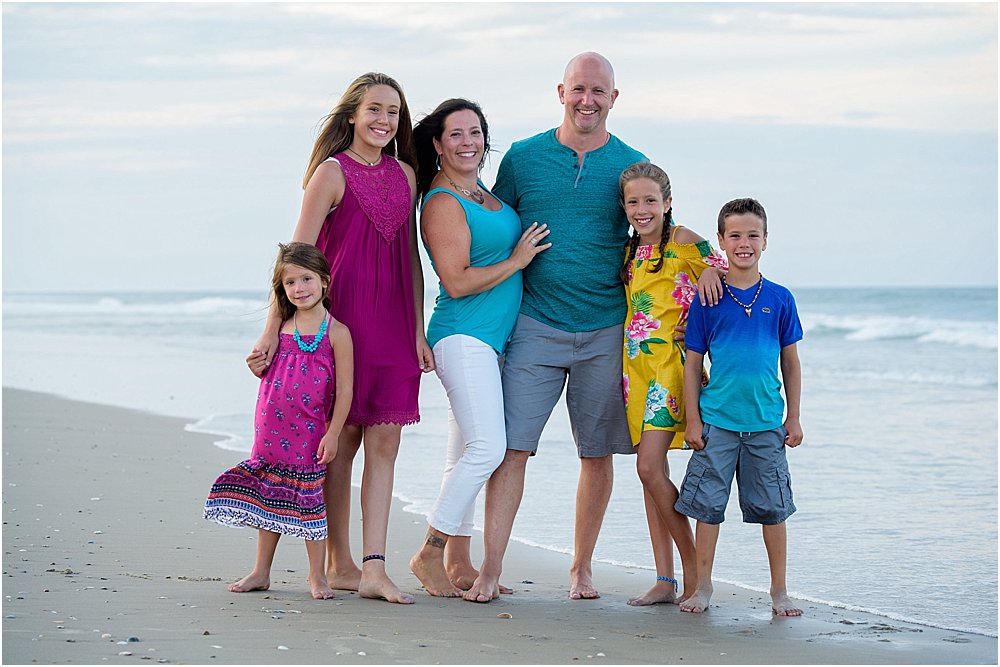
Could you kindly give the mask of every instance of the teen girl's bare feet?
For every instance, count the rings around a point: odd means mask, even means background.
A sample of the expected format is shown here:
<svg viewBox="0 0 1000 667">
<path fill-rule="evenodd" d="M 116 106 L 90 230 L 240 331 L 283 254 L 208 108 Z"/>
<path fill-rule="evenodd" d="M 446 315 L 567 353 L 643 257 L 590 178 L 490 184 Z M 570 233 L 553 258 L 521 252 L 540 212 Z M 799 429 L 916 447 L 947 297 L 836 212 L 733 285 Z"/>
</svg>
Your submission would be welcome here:
<svg viewBox="0 0 1000 667">
<path fill-rule="evenodd" d="M 352 570 L 338 571 L 331 569 L 327 569 L 327 580 L 329 585 L 332 589 L 339 590 L 358 591 L 361 580 L 361 570 L 354 566 Z"/>
<path fill-rule="evenodd" d="M 772 610 L 775 615 L 792 617 L 793 616 L 801 616 L 803 611 L 794 604 L 784 591 L 771 594 L 772 600 Z"/>
<path fill-rule="evenodd" d="M 714 589 L 711 586 L 697 589 L 693 595 L 680 603 L 680 607 L 682 611 L 692 613 L 702 613 L 708 609 L 711 597 Z"/>
<path fill-rule="evenodd" d="M 389 578 L 384 571 L 375 571 L 370 573 L 363 572 L 358 590 L 359 595 L 364 598 L 385 600 L 389 602 L 401 604 L 414 604 L 413 598 L 404 594 L 400 590 Z"/>
<path fill-rule="evenodd" d="M 229 585 L 228 590 L 232 592 L 240 593 L 260 590 L 265 591 L 269 589 L 270 583 L 269 574 L 259 574 L 252 572 L 242 579 L 234 583 Z"/>
</svg>

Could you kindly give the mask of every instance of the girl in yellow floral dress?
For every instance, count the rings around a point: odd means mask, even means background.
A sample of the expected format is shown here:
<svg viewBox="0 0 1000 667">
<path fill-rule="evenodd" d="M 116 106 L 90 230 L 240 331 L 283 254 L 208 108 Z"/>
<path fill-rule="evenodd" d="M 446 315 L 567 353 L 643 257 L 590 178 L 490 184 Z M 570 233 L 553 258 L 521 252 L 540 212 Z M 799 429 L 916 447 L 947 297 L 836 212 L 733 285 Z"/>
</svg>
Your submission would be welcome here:
<svg viewBox="0 0 1000 667">
<path fill-rule="evenodd" d="M 685 353 L 682 341 L 675 340 L 685 325 L 690 304 L 698 293 L 697 280 L 709 269 L 706 280 L 718 280 L 718 270 L 725 268 L 725 259 L 713 249 L 710 243 L 689 229 L 673 224 L 671 188 L 668 176 L 661 168 L 649 163 L 638 163 L 625 170 L 620 177 L 619 189 L 623 207 L 633 231 L 622 270 L 629 306 L 624 338 L 623 385 L 630 434 L 637 451 L 637 471 L 643 485 L 645 507 L 657 571 L 656 583 L 649 591 L 628 601 L 630 605 L 641 606 L 659 603 L 677 603 L 692 594 L 697 578 L 693 533 L 687 518 L 674 509 L 678 491 L 670 479 L 666 456 L 668 449 L 684 448 L 683 366 Z M 684 593 L 678 598 L 678 583 L 674 575 L 672 543 L 676 542 L 684 572 Z"/>
</svg>

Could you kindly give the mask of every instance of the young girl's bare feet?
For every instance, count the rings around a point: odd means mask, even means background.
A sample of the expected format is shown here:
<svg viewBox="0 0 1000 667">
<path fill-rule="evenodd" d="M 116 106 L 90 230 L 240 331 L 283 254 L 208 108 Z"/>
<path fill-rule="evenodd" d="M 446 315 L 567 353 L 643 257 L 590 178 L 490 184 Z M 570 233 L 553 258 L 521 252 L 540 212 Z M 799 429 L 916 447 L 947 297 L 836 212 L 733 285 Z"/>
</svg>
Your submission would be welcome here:
<svg viewBox="0 0 1000 667">
<path fill-rule="evenodd" d="M 775 615 L 782 616 L 801 616 L 803 611 L 794 604 L 784 591 L 771 594 L 772 600 L 772 610 Z"/>
<path fill-rule="evenodd" d="M 708 609 L 710 600 L 714 589 L 710 587 L 700 588 L 690 597 L 680 603 L 680 607 L 682 611 L 692 613 L 702 613 Z"/>
<path fill-rule="evenodd" d="M 423 548 L 413 556 L 409 564 L 411 570 L 421 583 L 428 594 L 438 597 L 461 597 L 463 592 L 452 584 L 441 560 L 425 553 Z"/>
<path fill-rule="evenodd" d="M 463 598 L 467 601 L 482 603 L 487 603 L 499 597 L 500 593 L 500 587 L 498 581 L 498 577 L 490 577 L 480 573 L 469 590 L 464 593 Z"/>
<path fill-rule="evenodd" d="M 329 585 L 324 577 L 321 581 L 315 581 L 311 577 L 309 581 L 311 590 L 311 594 L 314 599 L 330 599 L 335 597 L 335 593 Z"/>
<path fill-rule="evenodd" d="M 232 592 L 240 593 L 260 590 L 265 591 L 269 589 L 270 583 L 269 574 L 259 574 L 252 572 L 242 579 L 234 583 L 229 585 L 228 590 Z"/>
<path fill-rule="evenodd" d="M 627 604 L 630 606 L 647 606 L 657 604 L 675 604 L 679 602 L 677 596 L 674 583 L 658 580 L 645 594 L 628 599 Z"/>
<path fill-rule="evenodd" d="M 402 593 L 398 588 L 388 577 L 384 571 L 376 571 L 374 572 L 363 572 L 358 589 L 360 596 L 371 599 L 380 599 L 399 604 L 413 604 L 413 598 Z"/>
<path fill-rule="evenodd" d="M 361 579 L 361 570 L 355 566 L 348 570 L 340 571 L 332 569 L 327 569 L 327 580 L 329 585 L 332 589 L 339 590 L 358 591 Z"/>
</svg>

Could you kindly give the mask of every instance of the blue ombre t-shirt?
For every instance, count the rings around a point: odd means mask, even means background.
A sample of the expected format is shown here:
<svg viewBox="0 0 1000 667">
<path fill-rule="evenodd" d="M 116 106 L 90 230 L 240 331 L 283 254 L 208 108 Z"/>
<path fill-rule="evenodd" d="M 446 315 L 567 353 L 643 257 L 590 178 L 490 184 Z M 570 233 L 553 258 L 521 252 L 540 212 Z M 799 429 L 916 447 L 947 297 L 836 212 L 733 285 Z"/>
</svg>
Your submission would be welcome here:
<svg viewBox="0 0 1000 667">
<path fill-rule="evenodd" d="M 691 305 L 685 336 L 686 350 L 709 356 L 711 363 L 709 384 L 701 390 L 700 407 L 702 422 L 731 431 L 754 432 L 779 428 L 784 422 L 784 401 L 780 393 L 779 361 L 781 349 L 802 339 L 803 334 L 794 299 L 789 289 L 763 278 L 760 294 L 753 306 L 751 316 L 724 290 L 722 300 L 715 307 L 702 307 L 697 298 Z M 737 299 L 746 304 L 753 301 L 757 288 L 756 283 L 749 289 L 730 288 Z"/>
</svg>

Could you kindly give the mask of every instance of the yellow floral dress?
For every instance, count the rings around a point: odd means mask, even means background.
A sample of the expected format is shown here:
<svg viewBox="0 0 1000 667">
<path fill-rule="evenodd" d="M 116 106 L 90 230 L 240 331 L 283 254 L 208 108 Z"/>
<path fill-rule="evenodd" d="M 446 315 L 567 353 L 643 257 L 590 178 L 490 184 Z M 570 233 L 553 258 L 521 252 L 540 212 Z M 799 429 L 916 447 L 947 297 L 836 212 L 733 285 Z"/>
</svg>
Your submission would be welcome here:
<svg viewBox="0 0 1000 667">
<path fill-rule="evenodd" d="M 676 235 L 676 228 L 663 250 L 663 260 L 659 271 L 651 272 L 660 256 L 659 244 L 639 246 L 627 269 L 626 293 L 629 305 L 624 334 L 623 369 L 623 387 L 628 423 L 633 445 L 637 445 L 644 430 L 659 430 L 675 432 L 670 449 L 688 448 L 684 442 L 685 418 L 683 398 L 683 366 L 685 355 L 683 343 L 675 341 L 673 327 L 686 322 L 690 305 L 697 294 L 697 281 L 706 267 L 726 268 L 726 261 L 707 241 L 691 244 L 680 244 L 672 240 Z"/>
</svg>

